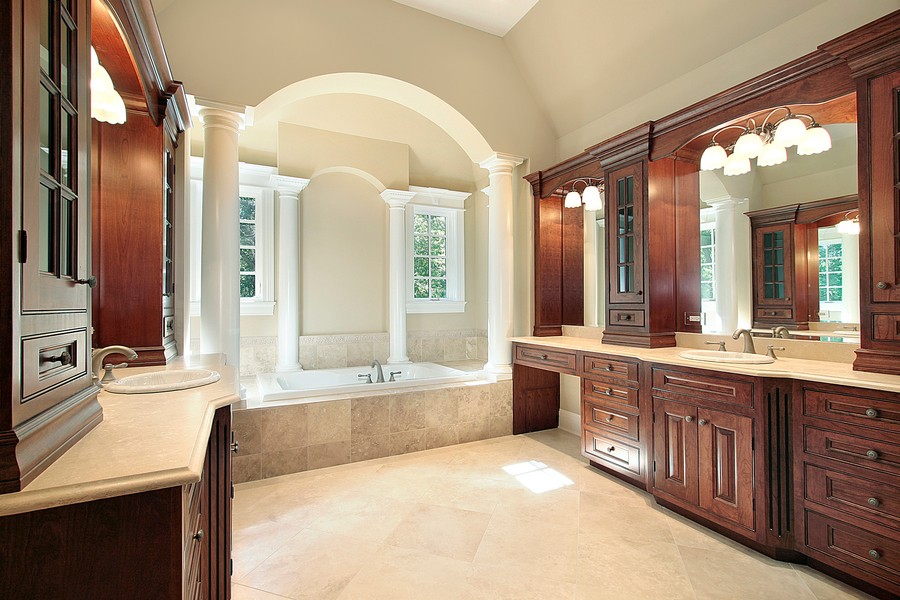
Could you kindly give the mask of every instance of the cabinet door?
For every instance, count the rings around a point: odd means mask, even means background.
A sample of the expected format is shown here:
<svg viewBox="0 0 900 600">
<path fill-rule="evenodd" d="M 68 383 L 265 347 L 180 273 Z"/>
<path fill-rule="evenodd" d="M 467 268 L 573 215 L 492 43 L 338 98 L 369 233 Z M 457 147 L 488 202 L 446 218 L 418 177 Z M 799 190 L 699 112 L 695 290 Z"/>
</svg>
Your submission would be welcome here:
<svg viewBox="0 0 900 600">
<path fill-rule="evenodd" d="M 754 232 L 754 249 L 755 283 L 757 306 L 783 306 L 790 305 L 793 286 L 793 241 L 791 223 L 757 228 Z"/>
<path fill-rule="evenodd" d="M 612 218 L 608 226 L 609 245 L 607 258 L 609 269 L 609 303 L 642 303 L 644 291 L 643 238 L 644 184 L 644 163 L 640 162 L 607 174 L 607 187 L 608 201 L 606 214 Z"/>
<path fill-rule="evenodd" d="M 699 501 L 697 473 L 698 473 L 697 430 L 697 408 L 690 405 L 654 398 L 654 441 L 653 445 L 654 473 L 654 488 L 696 505 Z"/>
<path fill-rule="evenodd" d="M 699 480 L 700 506 L 718 516 L 733 522 L 747 529 L 754 529 L 755 518 L 753 505 L 754 493 L 753 454 L 752 446 L 753 418 L 702 408 L 697 411 L 697 424 L 699 448 Z"/>
<path fill-rule="evenodd" d="M 871 187 L 870 229 L 871 243 L 872 298 L 874 302 L 900 302 L 900 175 L 898 163 L 900 150 L 900 72 L 894 72 L 873 80 L 870 84 Z M 895 334 L 895 339 L 900 338 L 900 334 Z"/>
</svg>

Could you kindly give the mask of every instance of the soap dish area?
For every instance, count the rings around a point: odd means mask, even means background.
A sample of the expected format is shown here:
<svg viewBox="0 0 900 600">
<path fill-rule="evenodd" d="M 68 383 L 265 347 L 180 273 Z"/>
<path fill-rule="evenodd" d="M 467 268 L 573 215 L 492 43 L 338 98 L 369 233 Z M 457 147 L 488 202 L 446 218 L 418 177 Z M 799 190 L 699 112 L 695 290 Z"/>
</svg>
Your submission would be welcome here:
<svg viewBox="0 0 900 600">
<path fill-rule="evenodd" d="M 216 371 L 204 369 L 173 369 L 129 376 L 104 385 L 104 389 L 109 392 L 121 394 L 130 394 L 153 393 L 182 390 L 203 386 L 216 382 L 220 379 L 220 374 Z"/>
<path fill-rule="evenodd" d="M 716 363 L 739 364 L 768 364 L 772 363 L 776 360 L 770 356 L 740 352 L 705 350 L 689 350 L 680 352 L 679 356 L 686 359 L 700 361 Z"/>
</svg>

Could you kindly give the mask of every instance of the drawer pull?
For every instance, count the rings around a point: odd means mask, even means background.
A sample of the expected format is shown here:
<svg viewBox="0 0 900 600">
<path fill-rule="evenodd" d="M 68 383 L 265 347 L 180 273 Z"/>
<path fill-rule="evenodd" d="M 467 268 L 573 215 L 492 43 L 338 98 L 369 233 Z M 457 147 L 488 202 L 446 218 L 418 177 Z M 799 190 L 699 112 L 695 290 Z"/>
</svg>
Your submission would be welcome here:
<svg viewBox="0 0 900 600">
<path fill-rule="evenodd" d="M 868 450 L 866 453 L 867 458 L 874 460 L 876 460 L 879 458 L 879 454 L 877 451 L 873 450 Z"/>
<path fill-rule="evenodd" d="M 684 417 L 684 420 L 689 423 L 693 422 L 694 418 L 690 415 L 688 415 Z"/>
<path fill-rule="evenodd" d="M 610 453 L 611 453 L 615 451 L 615 447 L 614 446 L 610 446 L 605 450 Z"/>
<path fill-rule="evenodd" d="M 870 408 L 865 411 L 866 416 L 872 418 L 877 418 L 878 416 L 878 412 L 875 408 Z"/>
<path fill-rule="evenodd" d="M 876 287 L 880 290 L 885 290 L 889 288 L 890 284 L 884 281 L 879 281 L 876 285 Z"/>
<path fill-rule="evenodd" d="M 193 539 L 198 542 L 202 541 L 205 535 L 204 530 L 200 529 L 193 535 Z"/>
<path fill-rule="evenodd" d="M 70 365 L 72 362 L 72 355 L 67 351 L 62 351 L 59 355 L 53 356 L 42 356 L 40 360 L 42 364 L 43 363 L 54 363 L 58 362 L 63 366 Z"/>
<path fill-rule="evenodd" d="M 699 419 L 698 423 L 700 426 L 704 426 L 709 422 L 705 419 L 701 419 L 703 418 Z"/>
<path fill-rule="evenodd" d="M 872 549 L 868 553 L 870 557 L 874 560 L 878 560 L 882 557 L 881 553 L 876 550 Z"/>
<path fill-rule="evenodd" d="M 604 393 L 604 394 L 608 396 L 612 396 L 613 395 L 613 391 L 611 388 L 607 388 Z"/>
<path fill-rule="evenodd" d="M 618 320 L 623 321 L 629 321 L 633 319 L 633 315 L 629 314 L 619 314 L 618 316 Z"/>
<path fill-rule="evenodd" d="M 240 449 L 239 441 L 235 441 L 231 443 L 231 451 L 234 453 L 239 453 Z"/>
<path fill-rule="evenodd" d="M 609 415 L 605 420 L 607 422 L 612 422 L 614 418 L 614 416 L 613 415 Z"/>
<path fill-rule="evenodd" d="M 868 498 L 867 503 L 871 506 L 876 507 L 880 506 L 880 502 L 877 498 L 871 497 L 872 498 Z"/>
<path fill-rule="evenodd" d="M 613 365 L 609 364 L 605 367 L 605 370 L 608 372 L 612 372 L 614 369 Z"/>
<path fill-rule="evenodd" d="M 540 360 L 547 360 L 548 356 L 547 354 L 541 354 L 539 357 Z"/>
</svg>

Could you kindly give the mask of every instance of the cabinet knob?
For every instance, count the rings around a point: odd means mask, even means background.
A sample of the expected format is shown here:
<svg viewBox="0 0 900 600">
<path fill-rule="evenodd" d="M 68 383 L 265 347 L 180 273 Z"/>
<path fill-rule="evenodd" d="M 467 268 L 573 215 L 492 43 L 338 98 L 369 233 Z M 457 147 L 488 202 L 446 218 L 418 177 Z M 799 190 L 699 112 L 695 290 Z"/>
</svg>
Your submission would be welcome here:
<svg viewBox="0 0 900 600">
<path fill-rule="evenodd" d="M 62 351 L 59 355 L 51 356 L 41 356 L 40 361 L 42 364 L 47 363 L 58 363 L 62 366 L 70 365 L 72 362 L 72 355 L 67 351 Z"/>
<path fill-rule="evenodd" d="M 876 409 L 872 408 L 868 408 L 865 412 L 866 416 L 871 418 L 875 418 L 878 417 L 878 412 Z"/>
<path fill-rule="evenodd" d="M 613 370 L 613 366 L 610 364 L 608 364 L 605 368 L 606 371 L 608 372 L 612 372 Z"/>
<path fill-rule="evenodd" d="M 240 450 L 240 446 L 238 441 L 233 441 L 231 444 L 231 451 L 234 453 L 238 453 Z"/>
<path fill-rule="evenodd" d="M 777 312 L 775 311 L 770 311 L 769 315 L 770 314 L 772 316 L 776 316 L 777 314 Z"/>
<path fill-rule="evenodd" d="M 202 541 L 205 535 L 203 529 L 199 529 L 193 536 L 193 539 L 198 542 Z"/>
<path fill-rule="evenodd" d="M 876 287 L 881 290 L 885 290 L 891 287 L 890 284 L 884 281 L 881 281 L 877 282 Z"/>
<path fill-rule="evenodd" d="M 868 498 L 867 503 L 871 506 L 876 507 L 880 506 L 880 502 L 877 498 L 871 497 L 872 498 Z"/>
<path fill-rule="evenodd" d="M 700 426 L 704 426 L 707 425 L 708 421 L 705 419 L 699 419 L 698 423 Z"/>
<path fill-rule="evenodd" d="M 879 454 L 877 451 L 873 450 L 869 450 L 866 452 L 866 456 L 870 459 L 875 460 L 879 458 Z"/>
<path fill-rule="evenodd" d="M 539 358 L 541 359 L 539 360 L 545 360 L 549 357 L 548 356 L 547 354 L 541 354 Z"/>
<path fill-rule="evenodd" d="M 613 415 L 609 415 L 605 420 L 607 422 L 612 422 L 614 418 L 614 416 Z"/>
<path fill-rule="evenodd" d="M 85 279 L 74 279 L 74 283 L 83 285 L 87 285 L 90 288 L 95 288 L 97 284 L 97 280 L 95 276 L 91 276 Z"/>
<path fill-rule="evenodd" d="M 693 422 L 694 418 L 690 415 L 688 415 L 684 417 L 684 420 L 689 423 Z"/>
<path fill-rule="evenodd" d="M 871 549 L 868 554 L 873 560 L 878 560 L 882 557 L 881 553 L 874 549 Z"/>
<path fill-rule="evenodd" d="M 608 396 L 612 396 L 613 395 L 613 391 L 611 388 L 607 388 L 604 393 L 604 394 Z"/>
<path fill-rule="evenodd" d="M 611 453 L 615 451 L 615 447 L 614 446 L 610 446 L 605 450 L 610 453 Z"/>
</svg>

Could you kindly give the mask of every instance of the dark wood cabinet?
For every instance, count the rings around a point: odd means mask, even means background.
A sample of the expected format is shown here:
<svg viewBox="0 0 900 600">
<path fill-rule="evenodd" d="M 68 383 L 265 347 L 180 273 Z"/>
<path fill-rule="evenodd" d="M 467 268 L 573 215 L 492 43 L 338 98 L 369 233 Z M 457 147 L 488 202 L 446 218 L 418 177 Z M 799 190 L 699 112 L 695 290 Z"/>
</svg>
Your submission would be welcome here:
<svg viewBox="0 0 900 600">
<path fill-rule="evenodd" d="M 609 256 L 608 261 L 608 296 L 610 304 L 643 304 L 644 287 L 644 230 L 643 226 L 646 191 L 645 161 L 640 162 L 607 172 L 607 214 L 610 220 L 607 227 Z M 607 324 L 620 326 L 624 325 L 643 326 L 644 320 L 620 318 L 624 316 L 620 310 L 618 315 L 612 315 Z"/>
</svg>

